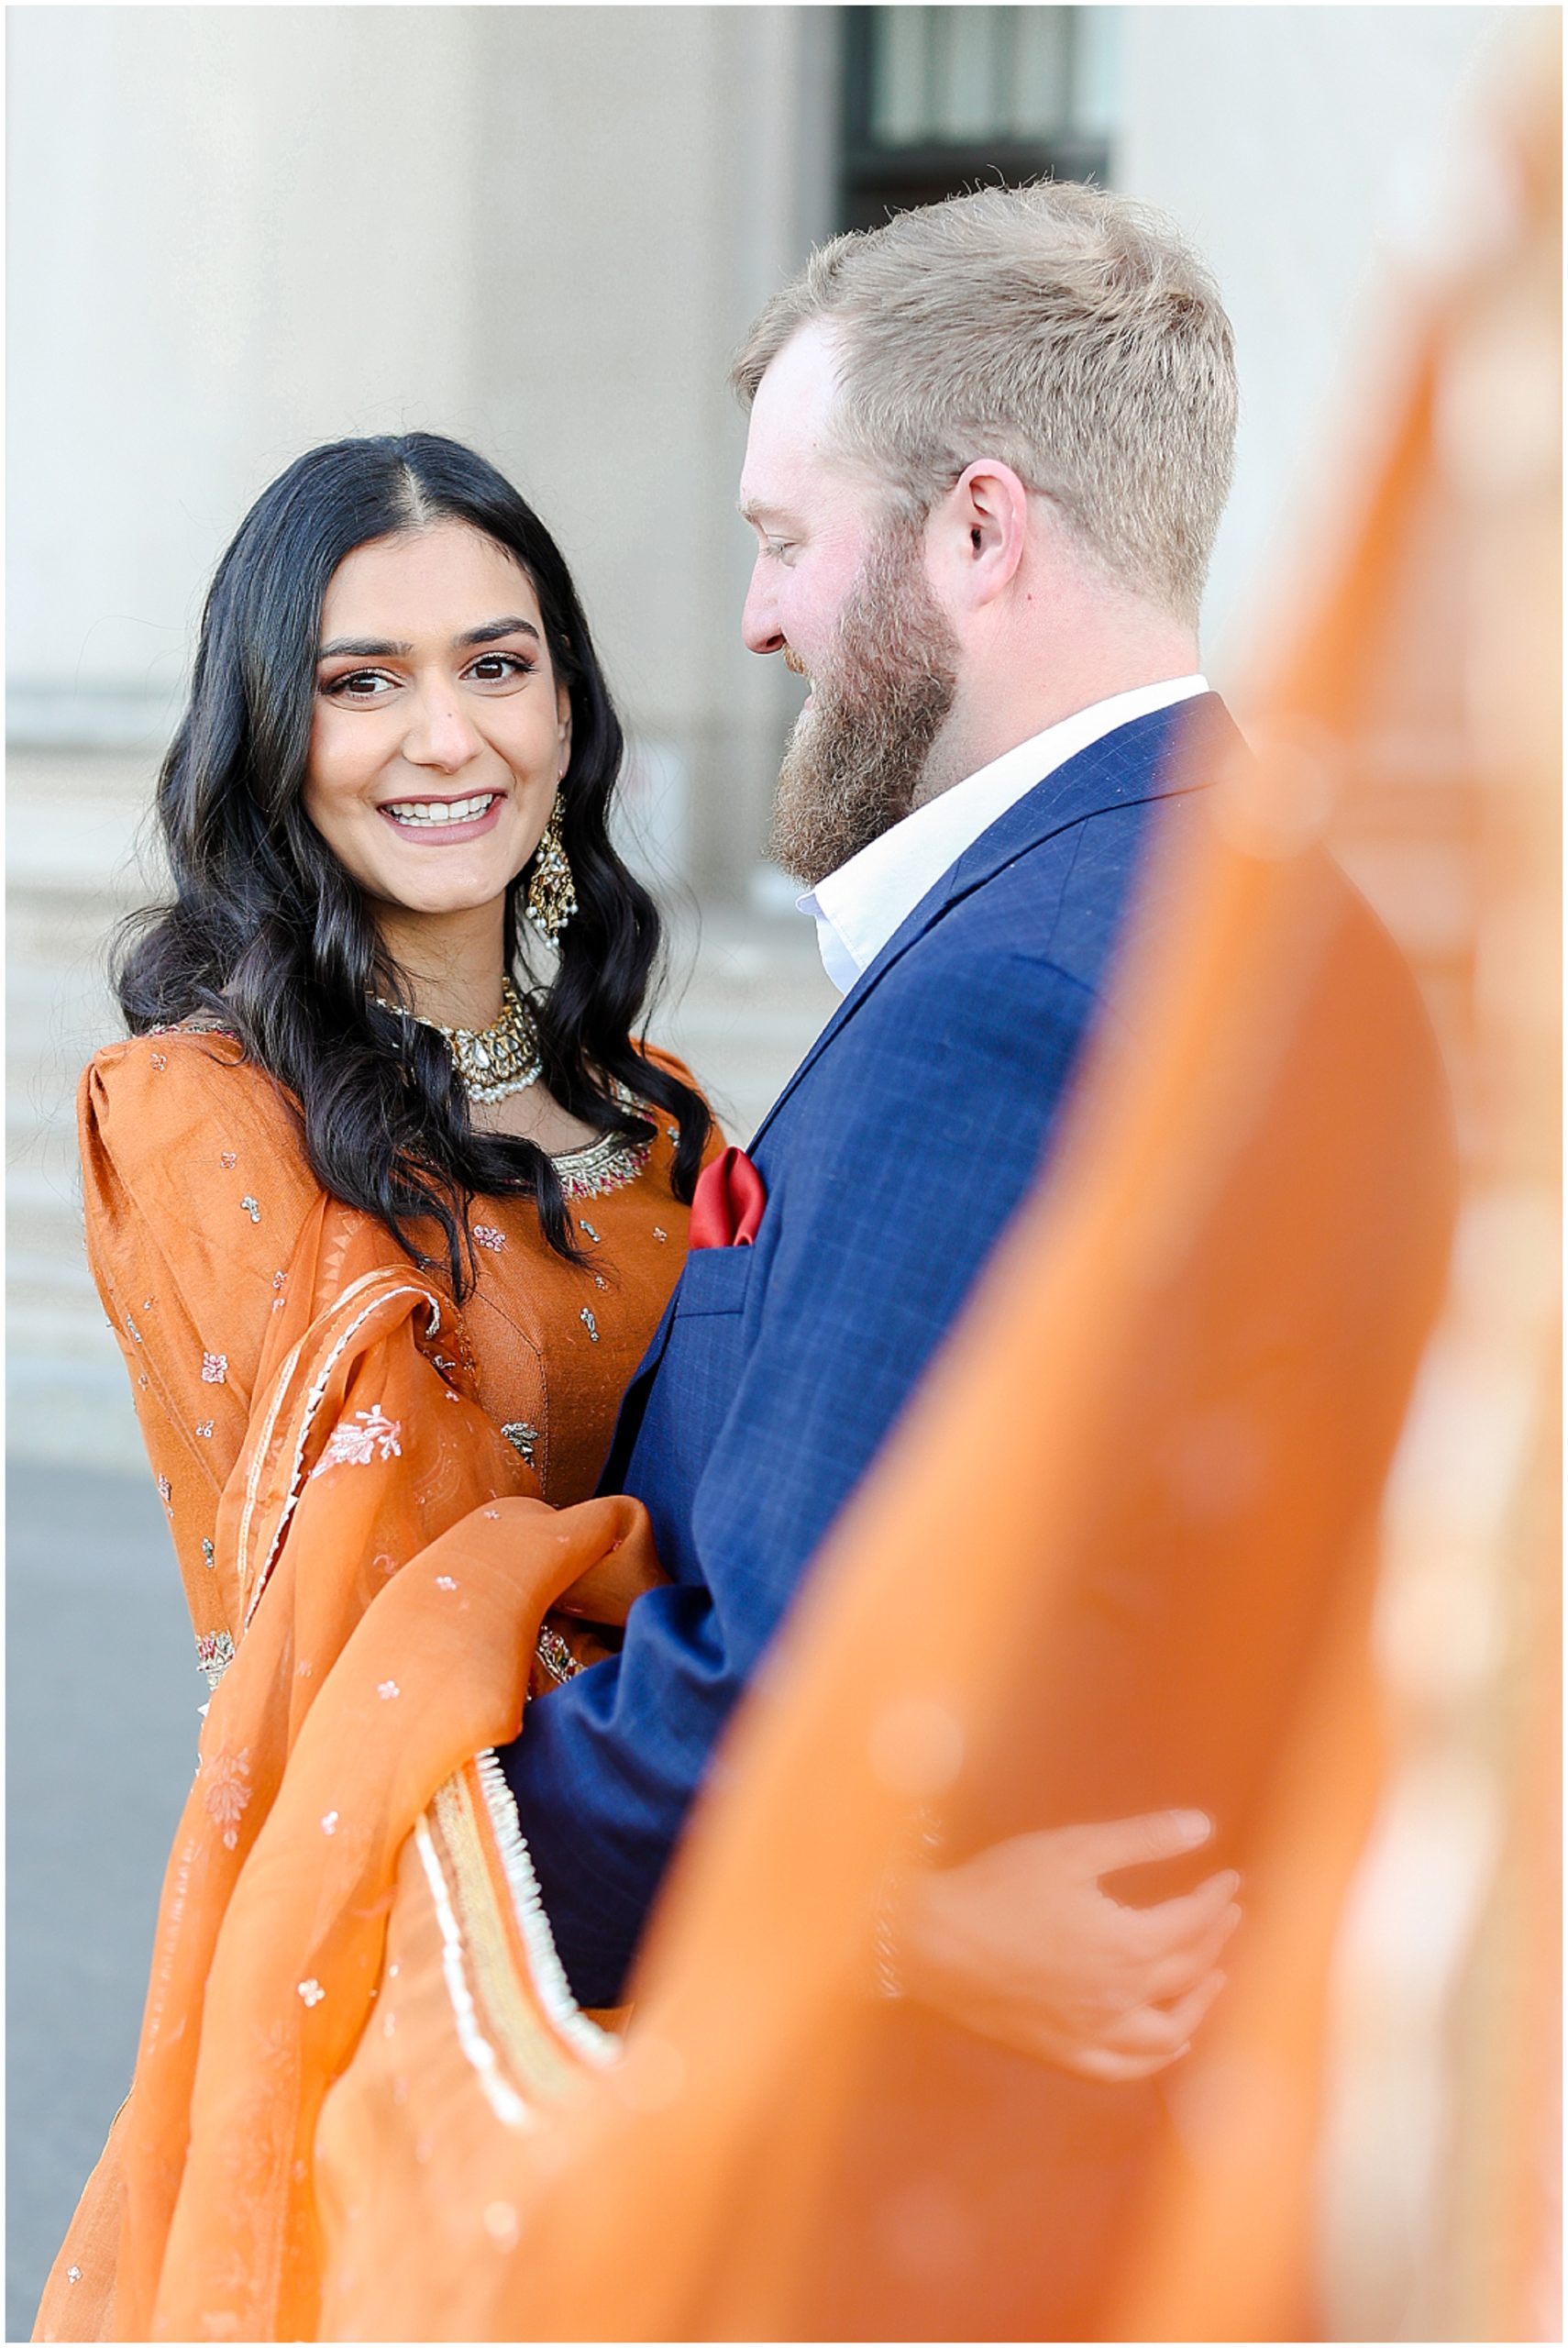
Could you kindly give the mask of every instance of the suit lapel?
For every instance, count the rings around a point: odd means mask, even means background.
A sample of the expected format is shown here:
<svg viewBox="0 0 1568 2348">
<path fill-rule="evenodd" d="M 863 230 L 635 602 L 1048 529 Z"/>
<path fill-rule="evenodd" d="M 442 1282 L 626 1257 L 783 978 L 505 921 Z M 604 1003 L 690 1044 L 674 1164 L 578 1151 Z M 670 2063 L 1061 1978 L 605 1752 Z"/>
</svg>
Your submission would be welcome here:
<svg viewBox="0 0 1568 2348">
<path fill-rule="evenodd" d="M 1240 745 L 1242 738 L 1217 695 L 1206 694 L 1136 720 L 1104 737 L 1054 771 L 985 831 L 919 903 L 833 1013 L 753 1136 L 748 1154 L 754 1154 L 777 1115 L 811 1068 L 899 960 L 955 904 L 994 878 L 1016 858 L 1067 826 L 1109 808 L 1187 791 L 1215 778 L 1222 757 Z M 624 1399 L 600 1490 L 618 1490 L 645 1412 L 652 1381 L 669 1341 L 679 1283 Z"/>
<path fill-rule="evenodd" d="M 1021 856 L 1069 825 L 1111 807 L 1183 792 L 1212 778 L 1213 760 L 1191 755 L 1233 746 L 1241 739 L 1217 695 L 1209 692 L 1133 721 L 1099 740 L 1055 770 L 986 829 L 919 903 L 837 1006 L 756 1131 L 748 1148 L 753 1156 L 774 1120 L 809 1070 L 902 956 L 940 920 L 950 907 L 974 892 Z"/>
</svg>

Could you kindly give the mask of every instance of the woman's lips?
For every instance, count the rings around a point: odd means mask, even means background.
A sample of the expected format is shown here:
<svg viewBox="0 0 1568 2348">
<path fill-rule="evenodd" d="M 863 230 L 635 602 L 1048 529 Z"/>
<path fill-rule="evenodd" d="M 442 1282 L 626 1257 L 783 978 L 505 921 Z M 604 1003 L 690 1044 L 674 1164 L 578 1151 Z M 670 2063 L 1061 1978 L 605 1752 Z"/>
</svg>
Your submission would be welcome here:
<svg viewBox="0 0 1568 2348">
<path fill-rule="evenodd" d="M 480 837 L 497 825 L 504 794 L 470 793 L 455 801 L 411 800 L 382 803 L 377 811 L 402 839 L 422 845 L 455 845 Z M 489 804 L 481 814 L 456 817 L 449 812 L 444 816 L 420 816 L 418 810 L 443 806 L 449 810 L 466 808 L 478 800 L 489 797 Z M 401 816 L 395 810 L 406 811 Z"/>
</svg>

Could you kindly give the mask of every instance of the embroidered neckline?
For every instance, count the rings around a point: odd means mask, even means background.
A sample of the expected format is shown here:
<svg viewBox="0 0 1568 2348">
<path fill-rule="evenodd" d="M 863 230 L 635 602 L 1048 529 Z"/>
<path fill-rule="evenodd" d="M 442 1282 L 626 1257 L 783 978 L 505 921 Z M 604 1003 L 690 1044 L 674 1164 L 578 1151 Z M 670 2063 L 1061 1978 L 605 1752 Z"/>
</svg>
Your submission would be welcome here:
<svg viewBox="0 0 1568 2348">
<path fill-rule="evenodd" d="M 653 1137 L 639 1142 L 621 1134 L 609 1134 L 576 1150 L 551 1156 L 568 1202 L 608 1195 L 631 1185 L 644 1173 L 652 1153 Z M 612 1088 L 618 1105 L 646 1116 L 649 1107 L 619 1080 L 612 1080 Z"/>
<path fill-rule="evenodd" d="M 620 1135 L 610 1135 L 579 1150 L 552 1157 L 567 1201 L 571 1202 L 601 1197 L 629 1186 L 637 1180 L 646 1168 L 652 1152 L 652 1140 L 637 1142 Z"/>
</svg>

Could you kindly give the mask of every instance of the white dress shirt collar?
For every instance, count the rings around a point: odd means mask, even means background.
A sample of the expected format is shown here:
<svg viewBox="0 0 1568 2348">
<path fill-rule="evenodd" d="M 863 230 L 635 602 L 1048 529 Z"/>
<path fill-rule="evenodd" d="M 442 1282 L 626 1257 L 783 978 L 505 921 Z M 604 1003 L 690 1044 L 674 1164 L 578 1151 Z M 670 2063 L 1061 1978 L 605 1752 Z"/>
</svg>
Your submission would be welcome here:
<svg viewBox="0 0 1568 2348">
<path fill-rule="evenodd" d="M 796 902 L 815 921 L 823 968 L 841 994 L 848 991 L 921 901 L 965 851 L 1024 795 L 1067 760 L 1120 727 L 1138 718 L 1209 691 L 1205 678 L 1196 675 L 1127 691 L 1078 712 L 1011 748 L 981 770 L 911 812 Z"/>
</svg>

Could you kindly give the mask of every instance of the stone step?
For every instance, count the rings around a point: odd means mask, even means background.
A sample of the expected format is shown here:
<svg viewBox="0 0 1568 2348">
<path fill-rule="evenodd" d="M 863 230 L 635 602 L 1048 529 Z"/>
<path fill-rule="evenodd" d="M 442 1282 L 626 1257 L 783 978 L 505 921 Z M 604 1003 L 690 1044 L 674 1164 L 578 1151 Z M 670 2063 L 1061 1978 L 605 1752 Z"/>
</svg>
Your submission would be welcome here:
<svg viewBox="0 0 1568 2348">
<path fill-rule="evenodd" d="M 6 1126 L 7 1155 L 11 1157 L 27 1144 L 29 1135 L 71 1132 L 74 1149 L 75 1099 L 81 1071 L 105 1037 L 86 1036 L 72 1039 L 67 1048 L 41 1048 L 28 1057 L 15 1053 L 7 1060 Z M 13 1023 L 18 1018 L 13 998 L 10 1013 Z"/>
<path fill-rule="evenodd" d="M 68 1178 L 74 1181 L 77 1165 L 75 1106 L 75 1071 L 50 1094 L 19 1098 L 14 1093 L 7 1099 L 6 1126 L 6 1158 L 8 1180 L 28 1168 L 45 1172 L 57 1187 Z"/>
<path fill-rule="evenodd" d="M 63 793 L 68 792 L 72 808 L 80 802 L 101 800 L 139 813 L 152 806 L 159 762 L 158 754 L 141 750 L 14 747 L 8 751 L 6 782 L 10 806 L 32 804 L 59 809 Z"/>
<path fill-rule="evenodd" d="M 83 1261 L 83 1216 L 79 1192 L 73 1184 L 68 1189 L 56 1177 L 28 1164 L 8 1172 L 6 1226 L 7 1290 L 13 1293 L 23 1266 L 45 1262 L 64 1267 Z"/>
<path fill-rule="evenodd" d="M 146 1475 L 149 1472 L 122 1360 L 108 1331 L 103 1331 L 104 1356 L 98 1360 L 67 1351 L 52 1342 L 38 1352 L 13 1335 L 7 1348 L 6 1408 L 7 1452 L 14 1457 L 69 1465 L 81 1468 L 112 1468 Z"/>
<path fill-rule="evenodd" d="M 14 1347 L 36 1355 L 49 1351 L 49 1314 L 60 1310 L 63 1351 L 96 1358 L 105 1353 L 99 1337 L 108 1341 L 108 1358 L 119 1359 L 114 1338 L 84 1260 L 72 1263 L 62 1257 L 30 1256 L 7 1275 L 8 1333 Z"/>
</svg>

